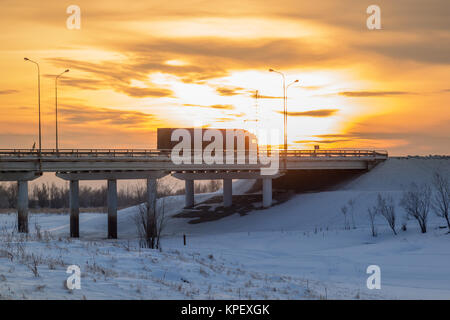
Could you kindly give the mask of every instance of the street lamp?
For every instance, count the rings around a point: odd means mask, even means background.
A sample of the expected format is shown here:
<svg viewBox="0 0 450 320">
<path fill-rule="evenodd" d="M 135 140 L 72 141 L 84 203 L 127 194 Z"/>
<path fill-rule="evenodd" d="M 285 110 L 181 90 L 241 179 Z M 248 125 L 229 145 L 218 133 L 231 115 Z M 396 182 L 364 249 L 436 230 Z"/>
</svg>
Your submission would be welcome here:
<svg viewBox="0 0 450 320">
<path fill-rule="evenodd" d="M 294 84 L 299 82 L 300 81 L 296 79 L 288 85 L 286 87 L 286 103 L 285 112 L 286 116 L 285 117 L 285 130 L 287 130 L 288 115 L 287 108 L 287 92 L 289 87 Z M 285 145 L 287 149 L 287 134 L 286 132 L 285 141 Z"/>
<path fill-rule="evenodd" d="M 292 85 L 295 83 L 298 83 L 299 81 L 300 80 L 296 80 L 292 82 L 285 88 L 287 89 Z"/>
<path fill-rule="evenodd" d="M 287 134 L 286 130 L 287 118 L 287 110 L 286 91 L 286 85 L 285 76 L 283 73 L 273 69 L 269 69 L 269 72 L 274 72 L 279 74 L 282 76 L 283 86 L 283 106 L 284 130 L 284 162 L 285 170 L 287 167 L 286 159 L 287 151 Z"/>
<path fill-rule="evenodd" d="M 40 71 L 39 64 L 36 62 L 25 57 L 24 60 L 33 63 L 37 66 L 38 74 L 38 103 L 39 121 L 39 157 L 41 154 L 42 147 L 41 144 L 41 117 L 40 98 Z"/>
<path fill-rule="evenodd" d="M 65 73 L 69 72 L 69 69 L 66 69 L 66 70 L 59 74 L 55 77 L 55 127 L 56 145 L 56 150 L 58 153 L 58 106 L 57 89 L 57 84 L 58 78 L 64 74 Z"/>
</svg>

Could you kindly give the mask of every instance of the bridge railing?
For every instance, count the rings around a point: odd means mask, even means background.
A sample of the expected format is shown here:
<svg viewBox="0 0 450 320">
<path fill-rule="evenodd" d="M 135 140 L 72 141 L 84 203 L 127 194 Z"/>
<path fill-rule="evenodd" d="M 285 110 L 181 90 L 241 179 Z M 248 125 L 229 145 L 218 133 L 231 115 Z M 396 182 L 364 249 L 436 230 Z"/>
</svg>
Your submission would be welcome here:
<svg viewBox="0 0 450 320">
<path fill-rule="evenodd" d="M 167 155 L 167 153 L 162 150 L 150 149 L 61 149 L 57 150 L 55 149 L 43 149 L 40 151 L 36 149 L 0 149 L 0 157 L 38 157 L 40 156 L 44 158 L 47 157 L 103 157 L 101 156 L 111 157 L 122 156 L 120 157 L 151 156 Z"/>
<path fill-rule="evenodd" d="M 367 150 L 345 149 L 334 149 L 336 150 L 328 149 L 323 149 L 321 150 L 289 150 L 285 153 L 287 157 L 387 157 L 388 155 L 387 151 L 381 150 Z M 279 150 L 281 156 L 284 155 L 284 150 Z"/>
<path fill-rule="evenodd" d="M 169 157 L 172 150 L 148 149 L 58 149 L 42 149 L 40 152 L 36 149 L 0 149 L 0 158 L 77 158 L 136 158 Z M 288 150 L 285 153 L 283 149 L 267 149 L 259 148 L 258 153 L 266 155 L 268 151 L 269 153 L 278 151 L 280 157 L 294 158 L 315 157 L 360 157 L 387 158 L 388 154 L 386 150 L 370 150 L 342 149 L 302 150 Z M 241 154 L 237 151 L 233 151 L 238 155 Z M 193 154 L 197 150 L 192 150 Z"/>
</svg>

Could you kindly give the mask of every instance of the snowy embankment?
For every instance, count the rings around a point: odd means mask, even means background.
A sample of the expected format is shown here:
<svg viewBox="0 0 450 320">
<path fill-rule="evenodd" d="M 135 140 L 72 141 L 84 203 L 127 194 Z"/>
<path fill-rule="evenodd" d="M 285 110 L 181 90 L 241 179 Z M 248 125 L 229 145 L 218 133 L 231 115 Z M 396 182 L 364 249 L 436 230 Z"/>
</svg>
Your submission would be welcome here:
<svg viewBox="0 0 450 320">
<path fill-rule="evenodd" d="M 398 228 L 405 214 L 398 203 L 404 190 L 412 183 L 430 183 L 434 170 L 450 176 L 450 161 L 443 159 L 390 159 L 367 173 L 333 191 L 301 194 L 286 202 L 266 210 L 256 210 L 245 216 L 233 215 L 220 220 L 192 225 L 187 223 L 188 219 L 169 219 L 165 231 L 162 252 L 145 249 L 139 250 L 136 243 L 136 228 L 133 218 L 138 209 L 134 207 L 119 211 L 119 241 L 102 240 L 106 235 L 106 216 L 102 214 L 81 214 L 80 221 L 81 240 L 68 240 L 68 216 L 39 214 L 31 216 L 31 226 L 38 225 L 52 234 L 48 240 L 12 241 L 8 250 L 17 257 L 0 256 L 0 293 L 2 297 L 27 298 L 178 298 L 292 299 L 313 298 L 411 298 L 418 299 L 427 298 L 450 299 L 450 235 L 438 226 L 445 225 L 444 220 L 430 213 L 428 234 L 420 234 L 415 221 L 408 221 L 408 229 L 394 236 L 381 217 L 377 217 L 378 237 L 370 236 L 367 208 L 374 204 L 378 193 L 388 194 L 395 198 Z M 70 292 L 61 283 L 66 279 L 65 268 L 69 264 L 78 264 L 82 271 L 82 289 Z M 368 290 L 366 286 L 366 267 L 374 264 L 381 267 L 381 290 Z M 171 216 L 179 211 L 185 201 L 183 195 L 164 199 L 167 216 Z M 350 222 L 352 229 L 344 230 L 344 218 L 339 209 L 354 200 L 354 208 Z M 27 257 L 32 253 L 41 255 L 43 261 L 38 267 L 39 277 L 34 276 Z M 14 227 L 15 215 L 0 215 L 0 223 L 5 225 L 2 238 Z M 244 193 L 250 186 L 248 182 L 240 181 L 234 185 L 234 194 Z M 215 194 L 196 195 L 196 202 L 205 200 Z M 182 233 L 187 235 L 187 246 L 183 246 Z"/>
</svg>

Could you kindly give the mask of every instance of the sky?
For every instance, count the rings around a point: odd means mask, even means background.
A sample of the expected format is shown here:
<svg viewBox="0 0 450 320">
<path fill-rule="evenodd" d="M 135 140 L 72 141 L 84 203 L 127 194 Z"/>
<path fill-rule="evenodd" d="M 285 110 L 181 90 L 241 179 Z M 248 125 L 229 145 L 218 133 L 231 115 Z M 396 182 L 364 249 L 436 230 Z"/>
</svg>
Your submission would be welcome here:
<svg viewBox="0 0 450 320">
<path fill-rule="evenodd" d="M 282 75 L 267 71 L 272 68 L 285 74 L 289 86 L 287 99 L 288 117 L 287 133 L 290 148 L 308 149 L 317 144 L 322 148 L 364 148 L 388 150 L 391 155 L 450 154 L 450 2 L 446 0 L 410 0 L 380 1 L 350 0 L 292 1 L 276 0 L 178 1 L 80 0 L 66 1 L 0 0 L 0 148 L 29 148 L 38 140 L 37 67 L 22 58 L 27 57 L 39 63 L 41 75 L 42 148 L 55 148 L 55 76 L 68 69 L 58 80 L 58 120 L 60 148 L 155 148 L 157 127 L 182 127 L 241 128 L 249 130 L 279 130 L 281 144 L 283 125 Z M 369 30 L 366 25 L 368 5 L 380 6 L 381 30 Z M 66 23 L 70 15 L 65 10 L 74 3 L 81 9 L 81 29 L 68 29 Z"/>
</svg>

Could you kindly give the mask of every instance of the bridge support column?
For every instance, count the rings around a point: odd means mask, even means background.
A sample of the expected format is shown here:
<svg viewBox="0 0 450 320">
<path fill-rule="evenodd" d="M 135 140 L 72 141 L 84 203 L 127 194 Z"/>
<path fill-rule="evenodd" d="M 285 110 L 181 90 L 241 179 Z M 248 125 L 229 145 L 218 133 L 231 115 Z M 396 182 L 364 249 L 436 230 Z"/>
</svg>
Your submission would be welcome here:
<svg viewBox="0 0 450 320">
<path fill-rule="evenodd" d="M 28 181 L 23 180 L 19 180 L 18 183 L 18 195 L 17 199 L 18 221 L 18 232 L 27 233 L 28 233 Z"/>
<path fill-rule="evenodd" d="M 223 179 L 223 201 L 224 207 L 228 207 L 232 206 L 232 179 Z"/>
<path fill-rule="evenodd" d="M 263 199 L 262 204 L 263 202 L 263 207 L 266 208 L 270 207 L 272 204 L 272 179 L 270 178 L 264 178 L 262 179 L 263 189 Z"/>
<path fill-rule="evenodd" d="M 185 179 L 185 207 L 188 208 L 192 207 L 195 205 L 194 192 L 194 180 L 187 179 L 186 181 Z"/>
<path fill-rule="evenodd" d="M 70 180 L 70 196 L 69 200 L 70 204 L 70 237 L 77 238 L 79 238 L 79 181 L 77 180 Z"/>
<path fill-rule="evenodd" d="M 107 186 L 107 194 L 108 216 L 108 239 L 117 239 L 117 180 L 113 179 L 109 179 Z"/>
</svg>

